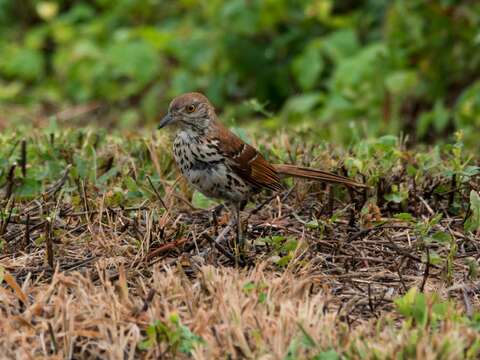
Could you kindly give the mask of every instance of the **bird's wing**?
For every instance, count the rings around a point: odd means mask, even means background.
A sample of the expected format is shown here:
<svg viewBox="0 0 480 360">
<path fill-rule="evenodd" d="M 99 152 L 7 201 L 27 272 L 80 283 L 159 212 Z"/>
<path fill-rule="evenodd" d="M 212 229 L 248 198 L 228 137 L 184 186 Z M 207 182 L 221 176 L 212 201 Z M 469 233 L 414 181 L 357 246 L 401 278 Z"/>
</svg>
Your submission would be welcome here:
<svg viewBox="0 0 480 360">
<path fill-rule="evenodd" d="M 255 148 L 243 141 L 237 136 L 217 121 L 215 128 L 214 135 L 218 141 L 218 145 L 219 149 L 228 159 L 229 164 L 234 172 L 243 179 L 256 187 L 260 188 L 264 187 L 274 191 L 278 191 L 282 189 L 280 179 L 274 167 L 269 163 L 265 159 Z"/>
</svg>

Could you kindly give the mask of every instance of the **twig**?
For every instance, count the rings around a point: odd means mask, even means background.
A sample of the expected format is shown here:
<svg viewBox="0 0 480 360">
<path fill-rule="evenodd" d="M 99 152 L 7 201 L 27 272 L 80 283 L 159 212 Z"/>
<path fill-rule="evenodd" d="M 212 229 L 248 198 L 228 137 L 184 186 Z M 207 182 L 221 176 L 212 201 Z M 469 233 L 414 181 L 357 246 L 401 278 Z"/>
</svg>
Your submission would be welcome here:
<svg viewBox="0 0 480 360">
<path fill-rule="evenodd" d="M 62 271 L 67 272 L 75 270 L 84 266 L 92 262 L 98 258 L 98 256 L 92 256 L 92 257 L 82 260 L 76 262 L 63 267 L 62 266 Z"/>
<path fill-rule="evenodd" d="M 334 195 L 333 186 L 329 185 L 328 188 L 328 201 L 325 210 L 325 215 L 330 218 L 333 214 L 334 202 Z"/>
<path fill-rule="evenodd" d="M 144 210 L 149 209 L 149 206 L 143 205 L 138 205 L 140 206 L 121 208 L 106 208 L 101 211 L 109 212 L 107 211 L 114 212 L 124 212 L 133 211 Z M 87 215 L 91 215 L 96 214 L 100 212 L 100 210 L 89 210 L 91 211 L 86 211 L 74 212 L 63 215 L 66 217 L 77 217 Z"/>
<path fill-rule="evenodd" d="M 448 210 L 449 208 L 450 210 L 454 203 L 457 184 L 457 178 L 456 174 L 453 174 L 451 180 L 451 191 L 449 195 L 448 204 Z"/>
<path fill-rule="evenodd" d="M 226 249 L 214 239 L 207 234 L 205 232 L 202 236 L 206 239 L 219 251 L 226 257 L 230 260 L 235 262 L 236 261 L 237 261 L 235 256 Z M 245 263 L 243 259 L 239 258 L 238 261 L 240 266 L 245 266 Z"/>
<path fill-rule="evenodd" d="M 472 305 L 468 296 L 467 289 L 466 291 L 465 286 L 463 286 L 462 289 L 462 296 L 465 306 L 465 311 L 468 318 L 472 318 L 473 314 L 473 310 Z"/>
<path fill-rule="evenodd" d="M 16 167 L 16 163 L 14 163 L 10 168 L 7 177 L 7 187 L 5 193 L 4 199 L 6 200 L 10 198 L 12 194 L 14 186 L 14 172 Z"/>
<path fill-rule="evenodd" d="M 432 216 L 436 214 L 435 213 L 423 197 L 419 196 L 418 197 L 418 198 L 423 204 L 427 210 Z"/>
<path fill-rule="evenodd" d="M 23 178 L 26 178 L 26 174 L 27 158 L 26 144 L 26 140 L 22 140 L 21 143 L 21 151 L 20 162 L 21 170 Z"/>
<path fill-rule="evenodd" d="M 154 288 L 150 289 L 145 299 L 141 310 L 140 311 L 140 312 L 144 312 L 148 310 L 149 305 L 152 301 L 156 292 Z"/>
<path fill-rule="evenodd" d="M 423 262 L 420 258 L 416 256 L 411 254 L 408 250 L 401 248 L 391 240 L 389 236 L 386 236 L 387 240 L 388 238 L 389 243 L 385 243 L 384 245 L 394 250 L 399 254 L 409 258 L 416 261 L 416 262 L 423 263 Z M 438 265 L 431 264 L 432 267 L 437 268 L 438 268 Z"/>
<path fill-rule="evenodd" d="M 150 177 L 151 176 L 146 176 L 147 179 L 150 185 L 157 197 L 159 201 L 165 209 L 166 211 L 170 211 L 169 210 L 166 205 L 161 196 L 155 187 Z"/>
<path fill-rule="evenodd" d="M 146 257 L 146 261 L 151 261 L 151 260 L 159 255 L 164 253 L 172 249 L 174 249 L 184 244 L 188 239 L 189 238 L 185 237 L 178 240 L 173 241 L 163 245 L 155 249 L 148 253 Z"/>
<path fill-rule="evenodd" d="M 53 328 L 50 322 L 48 322 L 48 329 L 50 337 L 51 338 L 52 344 L 51 344 L 53 352 L 56 354 L 58 353 L 58 347 L 55 335 L 53 329 Z"/>
<path fill-rule="evenodd" d="M 69 172 L 72 166 L 70 163 L 65 169 L 63 174 L 62 175 L 62 176 L 58 181 L 45 191 L 44 195 L 47 196 L 53 196 L 63 187 L 65 183 L 68 178 Z"/>
<path fill-rule="evenodd" d="M 426 284 L 429 275 L 430 265 L 430 255 L 428 245 L 426 248 L 426 254 L 427 258 L 425 270 L 423 276 L 422 282 L 420 287 L 420 291 L 423 292 L 424 292 L 424 288 Z"/>
<path fill-rule="evenodd" d="M 375 315 L 375 311 L 372 300 L 371 288 L 371 284 L 369 283 L 367 284 L 368 296 L 368 302 L 370 310 L 371 311 L 373 315 Z"/>
<path fill-rule="evenodd" d="M 54 260 L 53 247 L 51 235 L 51 222 L 46 220 L 45 225 L 45 233 L 46 249 L 48 265 L 49 265 L 52 270 L 54 267 Z"/>
<path fill-rule="evenodd" d="M 402 274 L 401 269 L 406 258 L 407 257 L 403 256 L 398 267 L 397 272 L 398 273 L 400 282 L 405 292 L 409 291 L 408 290 L 408 287 L 406 285 Z"/>
<path fill-rule="evenodd" d="M 8 217 L 7 215 L 6 219 L 2 219 L 0 223 L 0 235 L 4 235 L 6 233 L 8 225 L 9 225 L 11 218 L 12 213 L 14 208 L 15 203 L 14 198 L 9 198 L 9 202 L 8 200 L 5 210 L 8 211 Z"/>
<path fill-rule="evenodd" d="M 24 241 L 24 242 L 23 246 L 24 250 L 29 246 L 30 242 L 30 214 L 27 214 L 25 226 Z"/>
</svg>

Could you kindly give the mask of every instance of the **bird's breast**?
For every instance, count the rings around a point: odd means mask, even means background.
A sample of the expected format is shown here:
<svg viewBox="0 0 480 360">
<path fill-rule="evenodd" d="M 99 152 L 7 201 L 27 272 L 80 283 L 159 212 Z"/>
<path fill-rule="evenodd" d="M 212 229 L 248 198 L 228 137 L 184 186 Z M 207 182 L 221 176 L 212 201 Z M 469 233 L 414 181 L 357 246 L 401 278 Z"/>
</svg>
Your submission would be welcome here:
<svg viewBox="0 0 480 360">
<path fill-rule="evenodd" d="M 208 140 L 187 132 L 180 132 L 176 137 L 173 146 L 173 150 L 174 158 L 181 172 L 191 185 L 206 196 L 234 201 L 242 201 L 248 198 L 252 188 L 240 178 L 230 167 L 226 158 L 219 150 L 217 140 Z"/>
</svg>

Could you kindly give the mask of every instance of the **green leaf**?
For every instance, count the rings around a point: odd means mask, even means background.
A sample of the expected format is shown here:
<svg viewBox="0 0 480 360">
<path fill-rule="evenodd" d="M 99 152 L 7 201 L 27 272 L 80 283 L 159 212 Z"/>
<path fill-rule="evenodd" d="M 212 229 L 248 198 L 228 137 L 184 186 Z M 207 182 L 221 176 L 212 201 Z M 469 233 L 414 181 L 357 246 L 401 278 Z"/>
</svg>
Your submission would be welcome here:
<svg viewBox="0 0 480 360">
<path fill-rule="evenodd" d="M 385 200 L 394 202 L 395 203 L 400 203 L 404 200 L 404 196 L 401 193 L 397 192 L 395 193 L 385 194 L 384 196 Z"/>
<path fill-rule="evenodd" d="M 315 46 L 307 46 L 307 48 L 298 56 L 294 59 L 292 66 L 292 70 L 295 77 L 301 88 L 305 91 L 311 90 L 315 85 L 322 70 L 324 66 L 323 61 L 320 50 Z"/>
<path fill-rule="evenodd" d="M 325 37 L 322 41 L 322 48 L 327 56 L 337 63 L 344 59 L 347 59 L 354 55 L 360 48 L 354 29 L 349 28 L 336 31 Z"/>
<path fill-rule="evenodd" d="M 283 244 L 282 249 L 282 250 L 286 252 L 290 252 L 295 251 L 298 246 L 298 240 L 294 239 L 290 239 Z"/>
<path fill-rule="evenodd" d="M 429 264 L 434 265 L 436 265 L 441 264 L 443 259 L 442 258 L 436 251 L 430 249 L 428 258 Z M 424 254 L 422 256 L 422 261 L 425 263 L 427 260 L 427 256 L 428 255 Z"/>
<path fill-rule="evenodd" d="M 25 178 L 27 179 L 22 179 L 21 185 L 15 189 L 15 194 L 20 197 L 25 198 L 31 198 L 37 195 L 41 192 L 41 183 L 39 180 L 31 178 Z"/>
<path fill-rule="evenodd" d="M 421 326 L 425 326 L 428 316 L 428 311 L 425 296 L 424 294 L 418 292 L 418 289 L 414 287 L 409 290 L 403 297 L 397 298 L 394 302 L 399 313 L 408 318 L 415 320 L 416 324 Z"/>
<path fill-rule="evenodd" d="M 5 51 L 0 60 L 0 71 L 3 67 L 3 72 L 8 75 L 26 81 L 32 81 L 40 79 L 43 75 L 44 63 L 43 57 L 39 51 L 27 48 L 11 48 L 10 51 Z"/>
<path fill-rule="evenodd" d="M 105 183 L 110 179 L 116 176 L 120 171 L 121 170 L 117 167 L 113 167 L 110 169 L 97 179 L 97 184 L 101 185 Z"/>
<path fill-rule="evenodd" d="M 407 94 L 413 91 L 416 87 L 418 82 L 418 78 L 416 72 L 412 71 L 404 70 L 399 70 L 388 75 L 385 80 L 385 84 L 387 89 L 394 95 L 398 95 Z"/>
<path fill-rule="evenodd" d="M 429 238 L 434 241 L 440 243 L 447 243 L 451 241 L 451 237 L 449 233 L 441 231 L 435 233 Z"/>
<path fill-rule="evenodd" d="M 211 207 L 216 204 L 216 202 L 207 197 L 200 192 L 195 190 L 192 197 L 192 204 L 197 208 L 203 209 L 207 209 Z"/>
<path fill-rule="evenodd" d="M 191 354 L 192 350 L 194 349 L 196 345 L 201 345 L 205 344 L 205 342 L 202 337 L 198 335 L 193 333 L 189 328 L 183 325 L 180 325 L 181 335 L 181 341 L 179 349 L 182 352 L 187 354 Z"/>
<path fill-rule="evenodd" d="M 248 295 L 249 294 L 256 289 L 256 284 L 254 282 L 250 281 L 251 282 L 247 282 L 243 287 L 243 292 Z"/>
<path fill-rule="evenodd" d="M 313 360 L 340 360 L 340 356 L 336 351 L 332 349 L 333 350 L 324 351 L 320 353 L 313 357 Z"/>
<path fill-rule="evenodd" d="M 258 296 L 258 299 L 259 303 L 264 304 L 266 302 L 267 298 L 267 294 L 265 292 L 261 292 Z"/>
<path fill-rule="evenodd" d="M 294 96 L 289 99 L 284 106 L 282 111 L 287 114 L 291 113 L 296 114 L 303 114 L 308 112 L 312 110 L 315 106 L 319 104 L 321 97 L 320 93 L 305 93 L 305 94 Z"/>
<path fill-rule="evenodd" d="M 129 176 L 130 177 L 125 177 L 123 181 L 128 190 L 128 192 L 127 196 L 130 198 L 141 198 L 144 196 L 143 193 L 137 183 L 133 178 Z"/>
<path fill-rule="evenodd" d="M 277 261 L 276 262 L 277 265 L 281 267 L 284 267 L 288 265 L 292 258 L 292 256 L 293 255 L 289 254 L 282 257 Z"/>
<path fill-rule="evenodd" d="M 471 215 L 469 216 L 465 222 L 464 227 L 466 231 L 474 232 L 480 229 L 480 194 L 473 190 L 471 190 L 470 195 L 470 207 Z"/>
<path fill-rule="evenodd" d="M 157 53 L 144 41 L 121 41 L 123 42 L 114 43 L 106 49 L 105 55 L 109 62 L 110 70 L 116 76 L 128 76 L 132 80 L 143 84 L 150 80 L 155 75 L 158 70 L 159 60 Z"/>
<path fill-rule="evenodd" d="M 438 99 L 435 103 L 433 110 L 433 114 L 434 118 L 433 123 L 435 129 L 437 133 L 439 133 L 444 130 L 447 126 L 450 118 L 450 111 L 444 106 L 443 101 L 439 100 Z"/>
<path fill-rule="evenodd" d="M 410 222 L 414 221 L 414 217 L 409 213 L 398 213 L 394 215 L 394 218 L 400 220 Z"/>
<path fill-rule="evenodd" d="M 390 148 L 396 147 L 398 142 L 398 137 L 394 135 L 384 135 L 378 139 L 378 143 L 387 147 Z"/>
</svg>

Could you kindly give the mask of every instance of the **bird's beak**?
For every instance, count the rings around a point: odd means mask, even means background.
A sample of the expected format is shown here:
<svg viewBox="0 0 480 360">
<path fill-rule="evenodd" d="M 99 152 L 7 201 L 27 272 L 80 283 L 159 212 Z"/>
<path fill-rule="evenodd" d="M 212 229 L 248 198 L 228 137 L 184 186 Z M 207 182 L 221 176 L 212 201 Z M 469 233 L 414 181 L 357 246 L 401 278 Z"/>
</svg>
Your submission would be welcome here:
<svg viewBox="0 0 480 360">
<path fill-rule="evenodd" d="M 169 112 L 167 115 L 163 117 L 158 126 L 157 129 L 160 129 L 166 126 L 172 122 L 173 120 L 173 118 Z"/>
</svg>

